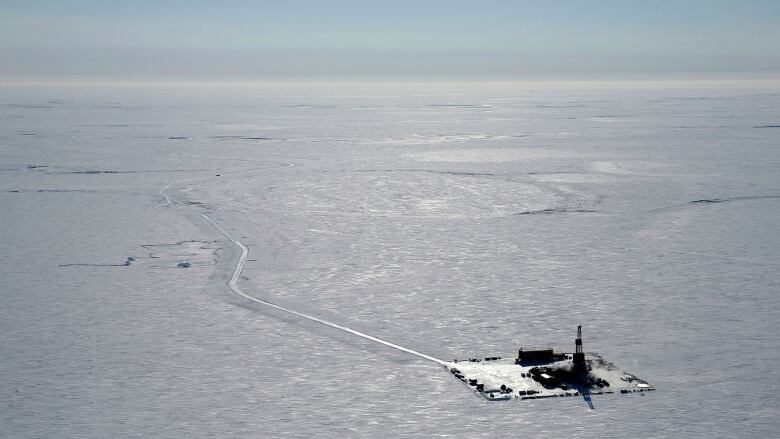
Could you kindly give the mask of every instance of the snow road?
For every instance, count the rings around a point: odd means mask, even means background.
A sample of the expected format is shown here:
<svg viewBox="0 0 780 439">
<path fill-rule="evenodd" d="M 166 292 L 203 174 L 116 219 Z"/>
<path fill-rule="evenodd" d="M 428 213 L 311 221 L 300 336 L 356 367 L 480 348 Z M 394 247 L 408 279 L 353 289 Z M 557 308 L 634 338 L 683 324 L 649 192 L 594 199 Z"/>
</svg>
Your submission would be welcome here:
<svg viewBox="0 0 780 439">
<path fill-rule="evenodd" d="M 235 293 L 251 301 L 264 305 L 340 330 L 389 347 L 398 350 L 417 356 L 442 365 L 447 365 L 446 361 L 434 357 L 384 340 L 358 331 L 348 327 L 307 314 L 257 298 L 245 293 L 238 285 L 238 281 L 249 253 L 247 246 L 233 237 L 218 223 L 206 214 L 202 213 L 200 215 L 212 226 L 234 244 L 241 249 L 241 254 L 231 277 L 228 283 L 229 288 Z"/>
</svg>

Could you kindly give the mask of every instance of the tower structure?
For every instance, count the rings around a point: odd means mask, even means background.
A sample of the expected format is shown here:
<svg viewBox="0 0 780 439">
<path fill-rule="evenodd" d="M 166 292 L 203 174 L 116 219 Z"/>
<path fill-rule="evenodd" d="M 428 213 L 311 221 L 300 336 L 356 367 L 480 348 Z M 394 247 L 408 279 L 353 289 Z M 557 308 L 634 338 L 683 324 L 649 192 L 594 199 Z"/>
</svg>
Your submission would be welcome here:
<svg viewBox="0 0 780 439">
<path fill-rule="evenodd" d="M 585 368 L 585 360 L 582 345 L 581 324 L 577 331 L 577 337 L 575 340 L 575 352 L 573 356 L 573 366 L 576 368 Z"/>
</svg>

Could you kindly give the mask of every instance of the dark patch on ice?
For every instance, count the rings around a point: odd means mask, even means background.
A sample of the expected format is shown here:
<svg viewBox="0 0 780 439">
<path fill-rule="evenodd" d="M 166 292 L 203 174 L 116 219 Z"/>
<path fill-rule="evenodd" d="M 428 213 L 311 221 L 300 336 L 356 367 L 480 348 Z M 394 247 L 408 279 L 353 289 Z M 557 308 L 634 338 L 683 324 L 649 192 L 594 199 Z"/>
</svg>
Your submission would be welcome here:
<svg viewBox="0 0 780 439">
<path fill-rule="evenodd" d="M 118 267 L 129 266 L 130 264 L 126 262 L 122 264 L 100 264 L 82 263 L 60 264 L 57 266 L 62 267 L 72 267 L 76 266 L 95 267 Z"/>
<path fill-rule="evenodd" d="M 155 247 L 170 248 L 182 245 L 188 243 L 196 243 L 206 245 L 213 243 L 220 242 L 216 240 L 207 241 L 197 240 L 182 240 L 174 243 L 158 244 L 148 244 L 140 245 L 140 247 L 150 250 Z M 202 246 L 199 248 L 207 248 Z"/>
<path fill-rule="evenodd" d="M 707 198 L 689 201 L 683 204 L 660 208 L 654 209 L 652 210 L 653 212 L 690 206 L 697 206 L 704 205 L 728 203 L 744 201 L 769 200 L 773 200 L 780 199 L 780 195 L 762 195 L 760 196 L 739 196 L 727 198 Z"/>
<path fill-rule="evenodd" d="M 55 108 L 50 105 L 30 104 L 22 104 L 11 103 L 7 104 L 4 104 L 0 105 L 1 106 L 7 108 L 13 108 L 34 109 L 40 109 Z"/>
<path fill-rule="evenodd" d="M 712 100 L 715 98 L 707 97 L 671 97 L 665 99 L 678 100 Z"/>
<path fill-rule="evenodd" d="M 727 128 L 730 126 L 726 125 L 692 125 L 688 126 L 677 126 L 672 128 L 683 129 L 687 129 L 718 128 Z"/>
<path fill-rule="evenodd" d="M 689 202 L 689 204 L 702 204 L 717 203 L 721 203 L 728 200 L 719 199 L 715 198 L 716 199 L 708 199 L 694 200 Z"/>
<path fill-rule="evenodd" d="M 708 204 L 723 203 L 739 201 L 755 200 L 776 199 L 780 199 L 780 196 L 768 195 L 770 196 L 740 196 L 728 198 L 715 198 L 695 200 L 688 202 L 688 204 Z"/>
<path fill-rule="evenodd" d="M 173 169 L 151 170 L 109 170 L 93 169 L 79 170 L 57 171 L 50 171 L 46 169 L 41 170 L 47 174 L 67 175 L 65 174 L 86 175 L 109 174 L 133 174 L 156 173 L 183 172 L 210 171 L 210 169 L 205 168 L 203 169 Z"/>
<path fill-rule="evenodd" d="M 139 171 L 128 171 L 106 170 L 82 170 L 60 171 L 51 171 L 49 170 L 51 167 L 47 165 L 34 165 L 30 164 L 26 166 L 28 170 L 36 170 L 44 172 L 48 174 L 106 174 L 129 173 L 135 173 Z"/>
<path fill-rule="evenodd" d="M 131 111 L 137 111 L 143 109 L 140 107 L 135 106 L 119 105 L 112 105 L 107 108 L 124 110 Z"/>
<path fill-rule="evenodd" d="M 400 169 L 359 169 L 354 172 L 416 172 L 425 173 L 440 174 L 462 176 L 494 176 L 497 174 L 489 173 L 472 172 L 464 171 L 455 171 L 437 170 L 415 169 L 406 169 L 402 168 Z"/>
<path fill-rule="evenodd" d="M 439 107 L 465 108 L 492 108 L 491 106 L 482 104 L 448 104 L 446 103 L 442 104 L 429 104 L 425 106 L 434 108 Z"/>
<path fill-rule="evenodd" d="M 208 255 L 198 250 L 204 250 L 215 252 L 216 250 L 209 247 L 207 245 L 218 241 L 203 241 L 185 240 L 172 244 L 154 244 L 140 245 L 149 253 L 145 256 L 140 256 L 136 257 L 130 256 L 122 263 L 77 263 L 59 264 L 60 267 L 72 267 L 76 266 L 91 267 L 124 267 L 134 265 L 137 261 L 141 267 L 158 269 L 161 268 L 171 269 L 178 268 L 188 268 L 194 265 L 202 265 L 206 262 L 198 261 Z M 181 248 L 182 245 L 191 244 L 197 244 L 196 249 L 190 248 Z M 153 261 L 160 265 L 151 265 L 149 261 Z M 182 260 L 184 258 L 190 260 Z"/>
<path fill-rule="evenodd" d="M 308 139 L 305 138 L 301 139 L 280 139 L 283 140 L 301 141 L 302 142 L 307 141 L 310 143 L 335 142 L 356 143 L 359 139 L 337 138 L 330 138 L 312 139 Z"/>
<path fill-rule="evenodd" d="M 18 135 L 25 136 L 36 136 L 39 134 L 35 133 L 21 133 Z"/>
<path fill-rule="evenodd" d="M 98 193 L 102 192 L 97 190 L 77 189 L 39 189 L 34 192 L 43 193 L 69 193 L 73 192 L 80 193 Z"/>
<path fill-rule="evenodd" d="M 78 193 L 97 193 L 108 192 L 110 191 L 105 191 L 82 189 L 20 189 L 15 190 L 8 190 L 3 192 L 14 193 L 20 193 L 24 192 L 26 193 L 30 192 L 41 193 L 69 193 L 73 192 Z"/>
<path fill-rule="evenodd" d="M 410 108 L 412 105 L 354 105 L 350 106 L 343 107 L 345 108 L 354 109 L 387 109 Z"/>
<path fill-rule="evenodd" d="M 423 171 L 426 172 L 437 174 L 453 175 L 460 176 L 494 176 L 497 174 L 489 173 L 472 172 L 462 171 L 440 171 L 428 170 L 430 171 Z"/>
<path fill-rule="evenodd" d="M 210 138 L 214 139 L 223 140 L 286 140 L 288 139 L 278 137 L 264 136 L 255 136 L 233 135 L 221 135 L 219 136 L 211 136 Z"/>
<path fill-rule="evenodd" d="M 548 214 L 569 213 L 598 213 L 595 210 L 581 209 L 551 208 L 546 209 L 536 210 L 531 210 L 519 212 L 515 213 L 515 215 L 535 215 L 542 214 L 546 215 Z"/>
<path fill-rule="evenodd" d="M 12 190 L 0 191 L 6 193 L 72 193 L 95 194 L 123 194 L 140 195 L 139 193 L 130 191 L 112 190 L 104 190 L 82 189 L 16 189 Z"/>
<path fill-rule="evenodd" d="M 64 267 L 79 266 L 102 267 L 117 267 L 130 266 L 136 259 L 132 257 L 128 257 L 124 263 L 120 264 L 104 264 L 82 263 L 60 264 L 57 266 Z"/>
<path fill-rule="evenodd" d="M 185 136 L 172 136 L 167 138 L 170 140 L 188 140 L 189 138 Z"/>
<path fill-rule="evenodd" d="M 780 125 L 762 125 L 760 126 L 754 126 L 754 128 L 758 129 L 775 128 L 780 128 Z"/>
<path fill-rule="evenodd" d="M 83 124 L 79 126 L 90 127 L 95 127 L 114 128 L 130 127 L 133 125 L 127 124 Z"/>
<path fill-rule="evenodd" d="M 84 171 L 76 171 L 68 172 L 66 173 L 73 174 L 116 174 L 137 173 L 137 171 L 125 171 L 105 170 L 88 170 Z"/>
<path fill-rule="evenodd" d="M 340 108 L 336 105 L 314 104 L 298 104 L 296 105 L 282 105 L 282 108 L 309 109 L 327 109 Z"/>
</svg>

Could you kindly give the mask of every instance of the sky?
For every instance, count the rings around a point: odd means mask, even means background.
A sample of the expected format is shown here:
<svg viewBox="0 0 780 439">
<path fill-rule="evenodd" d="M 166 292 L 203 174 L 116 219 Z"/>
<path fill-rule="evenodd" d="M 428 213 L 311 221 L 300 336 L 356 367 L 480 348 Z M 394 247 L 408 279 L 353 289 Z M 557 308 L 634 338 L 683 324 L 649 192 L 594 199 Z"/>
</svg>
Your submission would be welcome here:
<svg viewBox="0 0 780 439">
<path fill-rule="evenodd" d="M 755 77 L 780 78 L 780 1 L 768 0 L 603 1 L 563 0 L 529 1 L 491 0 L 372 1 L 342 0 L 318 1 L 287 0 L 283 1 L 125 0 L 0 0 L 0 77 L 71 77 L 75 76 L 224 78 L 427 77 L 525 79 L 530 78 Z"/>
</svg>

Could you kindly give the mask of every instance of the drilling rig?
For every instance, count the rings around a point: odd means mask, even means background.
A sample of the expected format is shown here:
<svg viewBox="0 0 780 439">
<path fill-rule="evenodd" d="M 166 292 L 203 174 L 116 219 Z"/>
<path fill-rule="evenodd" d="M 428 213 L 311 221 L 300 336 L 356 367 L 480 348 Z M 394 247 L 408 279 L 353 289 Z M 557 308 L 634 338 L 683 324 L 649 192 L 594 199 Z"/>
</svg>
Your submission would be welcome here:
<svg viewBox="0 0 780 439">
<path fill-rule="evenodd" d="M 573 356 L 573 369 L 583 371 L 587 369 L 584 356 L 582 345 L 581 324 L 577 331 L 577 337 L 575 340 L 575 352 Z"/>
</svg>

